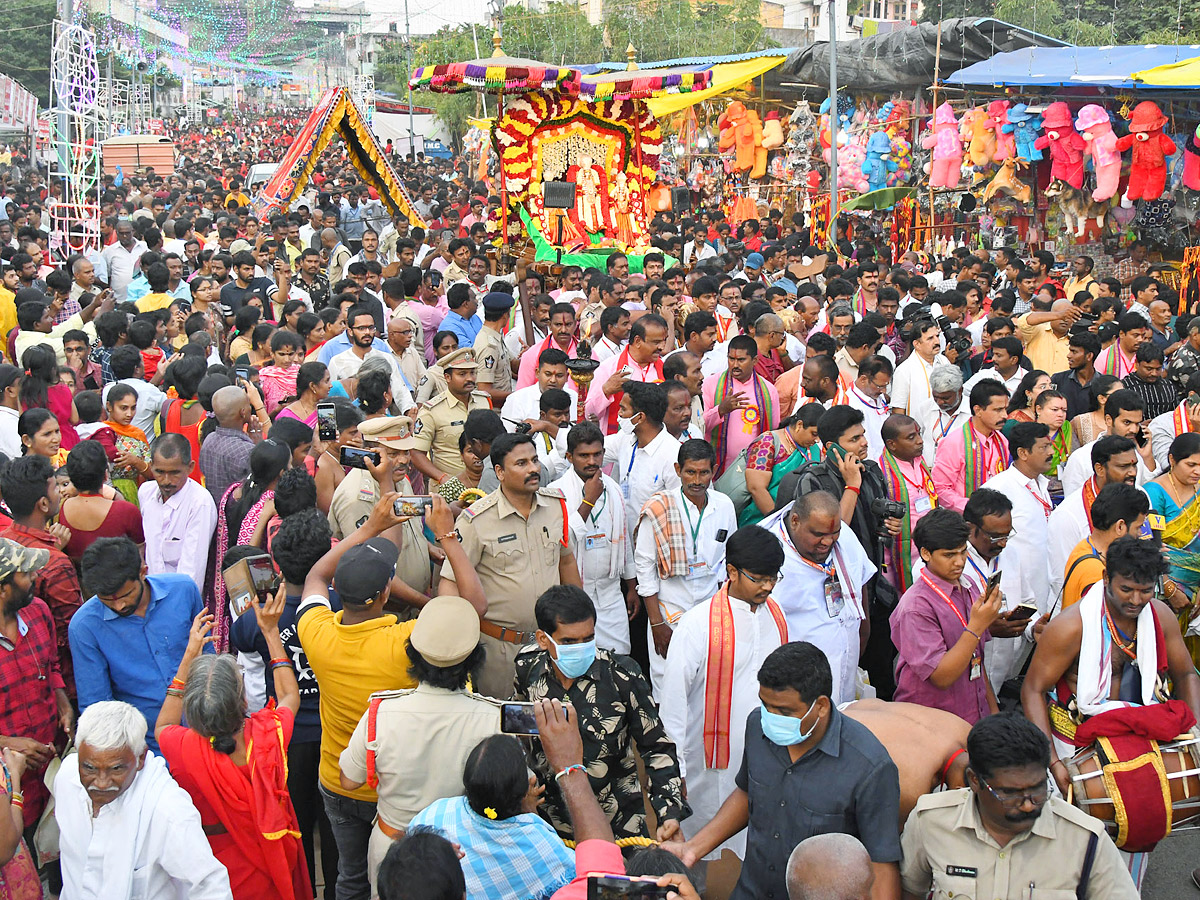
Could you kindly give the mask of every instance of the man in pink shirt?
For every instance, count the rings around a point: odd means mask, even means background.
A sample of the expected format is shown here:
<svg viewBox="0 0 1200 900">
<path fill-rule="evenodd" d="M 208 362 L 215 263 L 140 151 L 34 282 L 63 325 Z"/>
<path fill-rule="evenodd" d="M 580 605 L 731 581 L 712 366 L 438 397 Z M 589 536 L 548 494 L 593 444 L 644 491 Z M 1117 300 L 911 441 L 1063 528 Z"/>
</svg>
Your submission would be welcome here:
<svg viewBox="0 0 1200 900">
<path fill-rule="evenodd" d="M 1000 431 L 1007 418 L 1008 391 L 1001 382 L 985 378 L 973 387 L 969 399 L 972 415 L 964 425 L 947 433 L 937 446 L 932 476 L 938 499 L 938 506 L 961 513 L 970 495 L 990 478 L 1008 467 L 1010 456 L 1006 440 Z"/>
<path fill-rule="evenodd" d="M 703 418 L 705 433 L 716 448 L 718 477 L 758 436 L 779 426 L 780 402 L 775 387 L 765 378 L 755 372 L 758 347 L 755 338 L 745 335 L 737 335 L 730 340 L 727 354 L 728 371 L 705 378 L 702 395 L 705 410 Z"/>
<path fill-rule="evenodd" d="M 588 392 L 585 408 L 586 414 L 597 416 L 604 434 L 614 434 L 617 430 L 617 413 L 623 393 L 621 386 L 627 381 L 647 383 L 659 383 L 663 382 L 662 357 L 667 341 L 668 328 L 665 319 L 656 314 L 647 314 L 638 319 L 631 328 L 629 344 L 620 353 L 602 362 L 595 373 Z"/>
<path fill-rule="evenodd" d="M 422 328 L 424 343 L 424 354 L 428 365 L 435 364 L 436 358 L 433 349 L 433 339 L 441 323 L 449 311 L 445 296 L 441 289 L 442 285 L 442 275 L 435 271 L 424 272 L 422 283 L 418 291 L 417 302 L 411 304 Z"/>
<path fill-rule="evenodd" d="M 537 382 L 536 369 L 542 351 L 551 347 L 562 350 L 570 359 L 577 356 L 578 341 L 574 337 L 576 315 L 574 307 L 569 303 L 554 303 L 551 309 L 549 321 L 549 333 L 544 340 L 534 345 L 532 349 L 521 354 L 516 389 L 530 386 Z"/>
</svg>

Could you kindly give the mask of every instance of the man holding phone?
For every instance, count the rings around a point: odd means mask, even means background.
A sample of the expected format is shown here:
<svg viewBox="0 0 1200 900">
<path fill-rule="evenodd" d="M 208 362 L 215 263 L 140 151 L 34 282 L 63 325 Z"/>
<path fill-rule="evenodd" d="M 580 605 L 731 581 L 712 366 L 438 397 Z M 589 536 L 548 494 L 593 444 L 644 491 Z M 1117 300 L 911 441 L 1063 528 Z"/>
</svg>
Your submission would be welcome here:
<svg viewBox="0 0 1200 900">
<path fill-rule="evenodd" d="M 913 530 L 913 539 L 925 564 L 891 615 L 891 637 L 897 648 L 896 689 L 893 699 L 952 712 L 972 724 L 999 710 L 989 679 L 984 676 L 984 645 L 990 638 L 987 631 L 1003 608 L 998 583 L 990 579 L 983 594 L 970 582 L 960 581 L 966 565 L 969 530 L 960 513 L 940 508 L 925 515 Z"/>
</svg>

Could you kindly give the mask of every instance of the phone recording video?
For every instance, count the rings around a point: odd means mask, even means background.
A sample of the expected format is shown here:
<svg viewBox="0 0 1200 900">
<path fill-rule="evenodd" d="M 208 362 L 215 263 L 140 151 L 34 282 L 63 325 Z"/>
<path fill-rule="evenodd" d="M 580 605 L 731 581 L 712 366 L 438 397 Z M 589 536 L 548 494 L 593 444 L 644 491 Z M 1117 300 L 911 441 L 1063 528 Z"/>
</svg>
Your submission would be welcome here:
<svg viewBox="0 0 1200 900">
<path fill-rule="evenodd" d="M 331 401 L 319 401 L 316 408 L 318 428 L 318 436 L 321 441 L 333 441 L 337 439 L 338 433 L 336 422 L 336 405 Z"/>
<path fill-rule="evenodd" d="M 367 466 L 366 462 L 369 458 L 374 465 L 379 465 L 381 458 L 379 452 L 351 446 L 343 446 L 340 451 L 339 462 L 344 467 L 356 468 L 366 470 Z"/>
<path fill-rule="evenodd" d="M 611 876 L 592 876 L 588 878 L 588 900 L 641 900 L 660 900 L 676 889 L 669 886 L 659 886 L 652 881 L 609 875 Z"/>
</svg>

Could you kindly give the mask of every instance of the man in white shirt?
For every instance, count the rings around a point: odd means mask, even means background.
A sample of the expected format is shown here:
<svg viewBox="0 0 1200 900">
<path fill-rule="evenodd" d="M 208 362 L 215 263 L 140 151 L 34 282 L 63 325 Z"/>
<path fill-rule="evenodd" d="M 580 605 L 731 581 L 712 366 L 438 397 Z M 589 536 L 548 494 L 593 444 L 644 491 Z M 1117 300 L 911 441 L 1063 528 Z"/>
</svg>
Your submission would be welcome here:
<svg viewBox="0 0 1200 900">
<path fill-rule="evenodd" d="M 340 380 L 356 376 L 366 358 L 375 357 L 385 360 L 391 372 L 393 405 L 403 414 L 410 415 L 415 408 L 415 402 L 396 361 L 391 352 L 383 352 L 374 347 L 376 336 L 374 318 L 366 306 L 353 306 L 347 313 L 347 333 L 350 337 L 350 348 L 332 356 L 328 363 L 330 377 L 334 380 Z"/>
<path fill-rule="evenodd" d="M 647 633 L 651 682 L 656 696 L 660 696 L 673 629 L 685 611 L 716 594 L 725 575 L 725 542 L 738 526 L 732 500 L 711 488 L 716 462 L 715 450 L 709 443 L 696 439 L 679 446 L 675 468 L 680 487 L 660 490 L 649 498 L 640 509 L 635 538 L 634 558 L 637 575 L 637 591 L 645 603 L 650 629 Z"/>
<path fill-rule="evenodd" d="M 826 653 L 833 675 L 833 701 L 835 705 L 855 699 L 855 686 L 861 647 L 867 631 L 865 585 L 877 571 L 850 527 L 843 524 L 837 499 L 825 491 L 812 491 L 801 496 L 760 523 L 781 545 L 785 554 L 781 580 L 774 594 L 787 620 L 789 641 L 809 641 Z"/>
<path fill-rule="evenodd" d="M 927 465 L 933 466 L 937 446 L 947 435 L 960 428 L 971 415 L 961 410 L 964 395 L 962 371 L 958 366 L 946 364 L 935 367 L 930 374 L 930 388 L 934 404 L 924 420 L 918 420 L 922 426 L 924 438 L 923 452 Z"/>
<path fill-rule="evenodd" d="M 212 537 L 217 521 L 217 509 L 211 494 L 198 482 L 190 477 L 195 468 L 190 443 L 182 434 L 166 433 L 155 439 L 152 448 L 150 472 L 154 480 L 144 483 L 137 491 L 146 539 L 145 554 L 148 575 L 174 573 L 188 575 L 203 589 Z"/>
<path fill-rule="evenodd" d="M 621 353 L 627 344 L 631 326 L 630 312 L 619 306 L 605 308 L 600 315 L 600 335 L 591 348 L 593 359 L 602 362 Z"/>
<path fill-rule="evenodd" d="M 583 587 L 596 607 L 596 642 L 600 648 L 627 655 L 631 648 L 626 592 L 631 594 L 635 575 L 632 534 L 628 533 L 623 499 L 618 484 L 600 470 L 604 455 L 604 435 L 593 422 L 583 422 L 571 428 L 566 442 L 568 466 L 566 472 L 548 487 L 560 491 L 567 500 L 568 521 L 576 540 L 576 555 Z M 629 599 L 636 604 L 635 595 Z"/>
<path fill-rule="evenodd" d="M 147 721 L 139 709 L 120 701 L 101 701 L 90 706 L 80 715 L 75 735 L 79 753 L 60 768 L 54 784 L 55 814 L 59 828 L 64 897 L 80 900 L 186 897 L 190 900 L 229 900 L 232 895 L 227 869 L 215 858 L 196 809 L 188 793 L 172 778 L 163 759 L 146 748 Z"/>
<path fill-rule="evenodd" d="M 107 397 L 113 383 L 124 383 L 130 385 L 137 394 L 137 404 L 131 425 L 141 430 L 149 439 L 154 433 L 154 420 L 167 400 L 167 395 L 151 382 L 146 381 L 141 352 L 131 344 L 115 347 L 110 358 L 110 367 L 115 381 L 105 385 L 102 394 L 102 401 L 107 402 Z"/>
<path fill-rule="evenodd" d="M 1154 453 L 1158 448 L 1154 446 L 1152 439 L 1147 441 L 1145 446 L 1138 445 L 1137 440 L 1143 429 L 1145 406 L 1141 396 L 1129 389 L 1122 389 L 1111 393 L 1104 404 L 1105 434 L 1128 438 L 1135 442 L 1137 461 L 1136 486 L 1142 486 L 1152 479 L 1157 466 Z M 1091 451 L 1098 438 L 1073 451 L 1058 471 L 1065 495 L 1079 491 L 1093 474 Z"/>
<path fill-rule="evenodd" d="M 1010 397 L 1015 395 L 1018 387 L 1028 372 L 1020 364 L 1023 349 L 1020 339 L 1014 336 L 993 338 L 991 343 L 992 365 L 981 369 L 964 384 L 964 396 L 969 398 L 971 390 L 981 379 L 988 378 L 999 381 L 1005 385 Z M 962 410 L 969 413 L 969 409 Z"/>
<path fill-rule="evenodd" d="M 545 391 L 552 388 L 564 389 L 571 398 L 570 422 L 576 422 L 578 397 L 575 392 L 566 386 L 568 381 L 567 354 L 558 348 L 550 347 L 540 354 L 535 374 L 537 381 L 533 384 L 515 391 L 509 395 L 500 411 L 507 430 L 513 432 L 518 424 L 528 420 L 537 420 L 540 416 L 540 398 Z"/>
<path fill-rule="evenodd" d="M 892 365 L 882 356 L 873 355 L 866 358 L 859 364 L 857 378 L 846 394 L 846 401 L 849 406 L 862 412 L 868 445 L 868 458 L 877 460 L 885 449 L 881 434 L 882 424 L 890 414 L 886 397 L 893 373 Z"/>
<path fill-rule="evenodd" d="M 625 506 L 627 533 L 633 536 L 642 507 L 652 494 L 662 490 L 678 490 L 681 481 L 675 469 L 681 444 L 666 430 L 663 420 L 667 405 L 666 392 L 662 385 L 633 382 L 620 403 L 617 434 L 606 436 L 604 464 L 620 487 Z"/>
<path fill-rule="evenodd" d="M 1053 597 L 1057 595 L 1063 584 L 1067 561 L 1076 545 L 1091 533 L 1092 525 L 1090 512 L 1092 504 L 1103 487 L 1110 483 L 1124 483 L 1136 487 L 1139 471 L 1136 444 L 1130 438 L 1113 435 L 1106 435 L 1088 444 L 1093 475 L 1078 489 L 1066 494 L 1063 500 L 1050 516 L 1048 553 Z"/>
<path fill-rule="evenodd" d="M 912 353 L 895 370 L 892 386 L 891 408 L 893 412 L 905 413 L 921 423 L 933 415 L 936 405 L 933 401 L 929 375 L 935 366 L 948 364 L 946 358 L 939 353 L 941 330 L 932 320 L 919 320 L 914 326 L 914 338 L 912 344 Z"/>
<path fill-rule="evenodd" d="M 1050 611 L 1053 598 L 1050 588 L 1051 582 L 1047 550 L 1049 543 L 1049 520 L 1053 507 L 1045 474 L 1050 464 L 1052 449 L 1048 427 L 1041 423 L 1021 422 L 1013 428 L 1007 439 L 1014 458 L 1011 467 L 987 480 L 983 487 L 1003 493 L 1012 503 L 1012 535 L 1008 542 L 1008 552 L 1019 575 L 1015 583 L 1005 586 L 1005 608 L 1023 604 L 1035 606 L 1039 612 L 1030 620 L 1031 626 L 1036 618 Z"/>
<path fill-rule="evenodd" d="M 138 262 L 147 249 L 147 244 L 135 238 L 132 221 L 121 218 L 116 227 L 117 241 L 105 248 L 101 254 L 107 268 L 109 276 L 108 284 L 113 289 L 117 303 L 126 300 L 126 290 L 134 276 Z"/>
<path fill-rule="evenodd" d="M 686 779 L 688 800 L 694 814 L 681 825 L 688 839 L 712 819 L 734 786 L 745 746 L 746 720 L 759 705 L 757 672 L 769 654 L 790 637 L 785 617 L 771 595 L 784 562 L 784 552 L 762 527 L 748 526 L 734 533 L 727 541 L 723 579 L 728 579 L 727 587 L 682 615 L 671 640 L 662 687 L 658 701 L 664 728 L 676 747 L 681 776 Z M 717 859 L 724 848 L 744 857 L 746 835 L 743 831 L 714 850 L 705 859 Z M 727 646 L 711 627 L 714 610 L 732 633 Z M 720 659 L 724 664 L 725 679 L 709 678 L 710 663 Z M 717 705 L 705 701 L 719 692 L 728 699 Z"/>
<path fill-rule="evenodd" d="M 17 426 L 21 412 L 19 400 L 20 383 L 22 371 L 15 366 L 7 364 L 0 364 L 0 453 L 4 454 L 11 460 L 21 455 L 22 443 L 17 432 Z"/>
</svg>

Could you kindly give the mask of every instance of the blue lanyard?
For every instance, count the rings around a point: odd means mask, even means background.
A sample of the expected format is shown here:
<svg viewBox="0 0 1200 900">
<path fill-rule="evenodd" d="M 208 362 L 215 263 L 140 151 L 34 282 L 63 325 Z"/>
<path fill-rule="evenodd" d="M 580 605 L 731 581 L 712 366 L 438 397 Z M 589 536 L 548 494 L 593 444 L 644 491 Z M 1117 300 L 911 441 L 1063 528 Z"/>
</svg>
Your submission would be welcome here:
<svg viewBox="0 0 1200 900">
<path fill-rule="evenodd" d="M 625 475 L 626 482 L 628 479 L 636 457 L 636 453 L 638 448 L 638 445 L 635 438 L 630 460 Z"/>
</svg>

